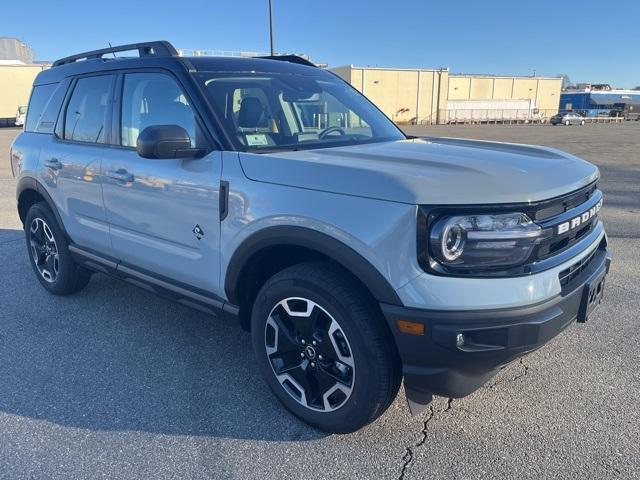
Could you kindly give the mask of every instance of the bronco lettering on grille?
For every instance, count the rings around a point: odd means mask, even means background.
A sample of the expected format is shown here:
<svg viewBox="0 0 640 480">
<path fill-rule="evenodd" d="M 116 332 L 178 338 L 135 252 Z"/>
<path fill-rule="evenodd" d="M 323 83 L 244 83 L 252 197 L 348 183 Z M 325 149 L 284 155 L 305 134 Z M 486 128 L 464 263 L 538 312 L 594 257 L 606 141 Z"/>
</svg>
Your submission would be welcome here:
<svg viewBox="0 0 640 480">
<path fill-rule="evenodd" d="M 557 235 L 563 234 L 578 227 L 586 223 L 590 220 L 597 215 L 602 206 L 602 198 L 597 204 L 581 214 L 575 217 L 570 220 L 557 225 L 556 229 Z"/>
</svg>

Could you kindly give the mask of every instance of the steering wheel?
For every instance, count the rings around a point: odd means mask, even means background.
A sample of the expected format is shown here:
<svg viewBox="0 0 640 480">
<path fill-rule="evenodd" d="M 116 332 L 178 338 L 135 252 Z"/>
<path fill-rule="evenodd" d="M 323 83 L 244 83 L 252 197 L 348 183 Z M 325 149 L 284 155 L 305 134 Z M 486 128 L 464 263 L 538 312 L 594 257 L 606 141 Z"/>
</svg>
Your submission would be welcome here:
<svg viewBox="0 0 640 480">
<path fill-rule="evenodd" d="M 329 135 L 334 132 L 337 132 L 341 134 L 339 135 L 346 135 L 346 132 L 340 127 L 335 126 L 331 126 L 321 131 L 318 136 L 321 140 L 325 138 Z"/>
</svg>

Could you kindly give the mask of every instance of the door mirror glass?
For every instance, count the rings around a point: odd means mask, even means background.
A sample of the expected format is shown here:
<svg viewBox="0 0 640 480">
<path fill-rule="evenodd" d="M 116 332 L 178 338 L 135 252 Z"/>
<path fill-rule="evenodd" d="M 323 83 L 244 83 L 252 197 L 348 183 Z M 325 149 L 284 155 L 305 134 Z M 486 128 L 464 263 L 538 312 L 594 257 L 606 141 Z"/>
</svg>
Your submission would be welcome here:
<svg viewBox="0 0 640 480">
<path fill-rule="evenodd" d="M 156 159 L 194 158 L 200 156 L 204 153 L 204 149 L 192 148 L 190 136 L 183 127 L 176 125 L 153 125 L 145 128 L 138 136 L 136 149 L 138 154 L 143 158 Z"/>
</svg>

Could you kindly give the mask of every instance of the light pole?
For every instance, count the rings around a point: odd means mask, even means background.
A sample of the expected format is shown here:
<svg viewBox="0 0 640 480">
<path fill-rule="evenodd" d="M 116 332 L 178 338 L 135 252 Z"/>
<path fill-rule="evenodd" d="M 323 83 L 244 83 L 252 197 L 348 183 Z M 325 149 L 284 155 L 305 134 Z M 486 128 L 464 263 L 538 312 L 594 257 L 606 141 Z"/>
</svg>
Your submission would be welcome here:
<svg viewBox="0 0 640 480">
<path fill-rule="evenodd" d="M 274 46 L 273 29 L 272 8 L 272 0 L 269 0 L 269 18 L 270 40 L 270 52 L 271 56 L 274 56 Z"/>
</svg>

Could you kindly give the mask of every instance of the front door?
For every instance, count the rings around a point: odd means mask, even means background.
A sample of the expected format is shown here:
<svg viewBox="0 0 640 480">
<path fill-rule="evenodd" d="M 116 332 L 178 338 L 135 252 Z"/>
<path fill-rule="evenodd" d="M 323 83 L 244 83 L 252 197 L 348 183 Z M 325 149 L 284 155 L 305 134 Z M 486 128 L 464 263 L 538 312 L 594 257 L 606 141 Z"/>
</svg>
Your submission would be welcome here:
<svg viewBox="0 0 640 480">
<path fill-rule="evenodd" d="M 120 118 L 116 145 L 103 157 L 102 167 L 104 203 L 114 254 L 123 264 L 168 280 L 219 294 L 219 190 L 221 171 L 221 151 L 212 151 L 202 158 L 166 159 L 146 159 L 139 156 L 135 149 L 138 134 L 149 125 L 179 125 L 189 133 L 194 147 L 208 148 L 191 105 L 176 80 L 167 73 L 126 73 L 119 80 L 116 113 Z"/>
</svg>

